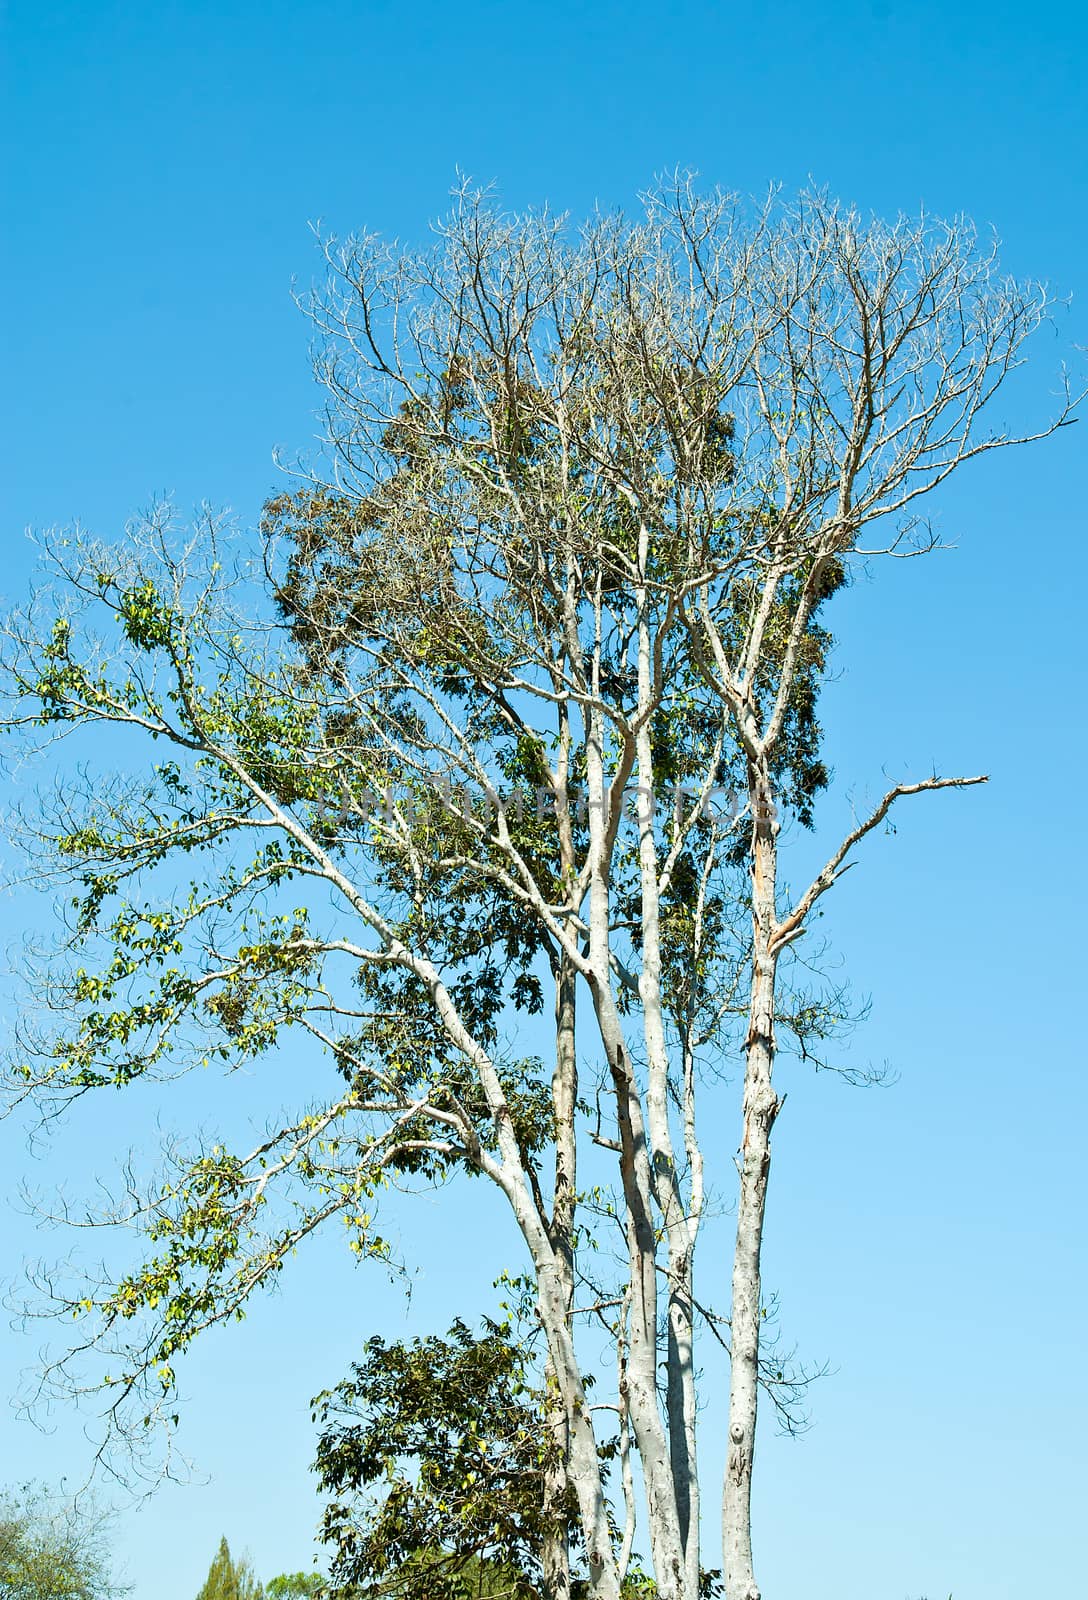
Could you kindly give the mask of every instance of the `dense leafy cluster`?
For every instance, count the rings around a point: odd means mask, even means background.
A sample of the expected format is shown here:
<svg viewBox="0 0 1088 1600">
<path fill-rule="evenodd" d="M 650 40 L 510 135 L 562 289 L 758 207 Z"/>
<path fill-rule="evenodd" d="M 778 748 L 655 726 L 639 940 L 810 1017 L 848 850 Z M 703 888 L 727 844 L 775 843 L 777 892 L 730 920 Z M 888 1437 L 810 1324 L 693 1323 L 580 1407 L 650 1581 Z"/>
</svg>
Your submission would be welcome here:
<svg viewBox="0 0 1088 1600">
<path fill-rule="evenodd" d="M 532 1383 L 524 1352 L 504 1325 L 488 1321 L 480 1338 L 458 1320 L 445 1337 L 431 1336 L 400 1344 L 372 1337 L 350 1376 L 315 1401 L 322 1428 L 316 1463 L 322 1489 L 331 1496 L 323 1517 L 322 1537 L 332 1550 L 331 1592 L 426 1594 L 429 1600 L 464 1600 L 469 1593 L 504 1594 L 526 1600 L 540 1592 L 541 1549 L 550 1524 L 543 1491 L 547 1451 L 556 1448 L 544 1423 L 541 1391 Z M 576 1511 L 571 1503 L 560 1510 L 572 1529 Z"/>
</svg>

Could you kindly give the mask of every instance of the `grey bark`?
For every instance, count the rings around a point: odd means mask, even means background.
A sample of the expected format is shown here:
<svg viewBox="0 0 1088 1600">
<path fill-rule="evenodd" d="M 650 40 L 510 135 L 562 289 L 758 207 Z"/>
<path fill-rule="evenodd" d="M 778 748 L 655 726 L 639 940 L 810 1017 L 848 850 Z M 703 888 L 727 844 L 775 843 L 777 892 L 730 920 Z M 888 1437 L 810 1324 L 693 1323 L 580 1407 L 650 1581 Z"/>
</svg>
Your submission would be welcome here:
<svg viewBox="0 0 1088 1600">
<path fill-rule="evenodd" d="M 771 1083 L 775 1052 L 774 1028 L 776 956 L 776 837 L 778 828 L 766 767 L 750 766 L 749 787 L 753 821 L 752 860 L 752 916 L 753 962 L 746 1052 L 742 1120 L 743 1133 L 738 1163 L 740 1180 L 732 1282 L 731 1370 L 727 1460 L 723 1491 L 722 1529 L 726 1600 L 761 1600 L 754 1574 L 751 1535 L 751 1490 L 757 1417 L 761 1320 L 761 1256 L 767 1189 L 771 1157 L 770 1134 L 781 1103 Z"/>
<path fill-rule="evenodd" d="M 569 958 L 562 952 L 557 958 L 555 1018 L 556 1028 L 556 1058 L 552 1089 L 556 1132 L 553 1206 L 551 1228 L 559 1277 L 569 1318 L 574 1303 L 574 1244 L 573 1235 L 576 1189 L 576 1146 L 574 1118 L 577 1095 L 576 1014 L 575 975 Z M 545 1375 L 546 1406 L 553 1454 L 546 1467 L 544 1489 L 545 1514 L 551 1524 L 541 1551 L 545 1600 L 569 1600 L 571 1579 L 569 1540 L 561 1514 L 569 1483 L 568 1472 L 570 1423 L 557 1382 L 553 1364 L 549 1357 Z"/>
</svg>

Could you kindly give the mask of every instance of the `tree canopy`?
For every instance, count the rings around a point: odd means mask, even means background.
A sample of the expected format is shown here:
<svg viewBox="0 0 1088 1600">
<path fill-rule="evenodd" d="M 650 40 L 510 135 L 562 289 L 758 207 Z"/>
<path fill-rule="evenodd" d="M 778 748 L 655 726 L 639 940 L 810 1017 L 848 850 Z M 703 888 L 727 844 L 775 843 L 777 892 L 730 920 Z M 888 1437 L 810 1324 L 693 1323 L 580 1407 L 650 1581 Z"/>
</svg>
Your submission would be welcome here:
<svg viewBox="0 0 1088 1600">
<path fill-rule="evenodd" d="M 82 1509 L 66 1497 L 32 1486 L 0 1493 L 0 1600 L 112 1600 L 125 1592 L 114 1576 L 105 1537 L 105 1521 L 99 1509 L 85 1505 Z"/>
<path fill-rule="evenodd" d="M 550 1507 L 545 1493 L 546 1453 L 556 1445 L 545 1423 L 545 1397 L 535 1385 L 528 1356 L 506 1326 L 488 1321 L 480 1338 L 457 1320 L 445 1335 L 390 1343 L 376 1336 L 367 1341 L 363 1358 L 346 1378 L 314 1402 L 322 1426 L 316 1462 L 320 1486 L 327 1499 L 321 1536 L 332 1551 L 331 1592 L 414 1590 L 419 1562 L 427 1563 L 427 1592 L 453 1600 L 476 1591 L 487 1574 L 492 1588 L 524 1600 L 533 1600 L 543 1589 L 543 1552 L 554 1531 L 549 1519 L 560 1519 L 568 1530 L 577 1522 L 574 1503 Z"/>
<path fill-rule="evenodd" d="M 324 1580 L 319 1572 L 312 1570 L 301 1570 L 291 1573 L 277 1574 L 264 1587 L 269 1600 L 309 1600 L 320 1593 L 324 1586 Z"/>
<path fill-rule="evenodd" d="M 825 613 L 860 563 L 930 547 L 923 498 L 968 461 L 1016 441 L 990 419 L 997 393 L 1048 312 L 1044 293 L 1008 281 L 965 223 L 866 219 L 816 193 L 756 210 L 679 180 L 647 195 L 643 217 L 599 216 L 580 229 L 541 213 L 515 217 L 465 191 L 428 252 L 398 251 L 369 236 L 326 246 L 331 280 L 312 303 L 327 399 L 328 462 L 270 504 L 250 553 L 213 516 L 183 537 L 164 511 L 136 524 L 116 547 L 60 537 L 51 548 L 59 580 L 8 628 L 12 721 L 46 736 L 110 733 L 115 774 L 65 769 L 32 825 L 42 876 L 66 888 L 68 938 L 40 981 L 48 1022 L 28 1018 L 15 1068 L 16 1095 L 55 1106 L 198 1067 L 248 1065 L 259 1097 L 262 1060 L 295 1041 L 298 1105 L 286 1115 L 257 1100 L 249 1148 L 213 1140 L 168 1153 L 166 1170 L 113 1213 L 142 1234 L 145 1254 L 57 1301 L 85 1330 L 79 1353 L 106 1350 L 110 1425 L 137 1433 L 172 1408 L 176 1361 L 203 1330 L 236 1317 L 317 1227 L 339 1222 L 357 1256 L 387 1260 L 381 1201 L 391 1187 L 482 1179 L 519 1229 L 530 1296 L 545 1340 L 546 1517 L 573 1500 L 590 1594 L 618 1600 L 641 1515 L 661 1600 L 697 1600 L 701 1585 L 697 1327 L 727 1346 L 731 1358 L 722 1518 L 728 1600 L 757 1600 L 748 1516 L 759 1391 L 789 1416 L 799 1377 L 767 1349 L 760 1258 L 781 1045 L 816 1051 L 843 1018 L 841 994 L 811 984 L 795 952 L 856 848 L 904 796 L 983 780 L 935 775 L 895 782 L 799 892 L 786 890 L 777 860 L 784 829 L 812 827 L 827 773 L 817 701 L 831 646 Z M 732 1180 L 732 1157 L 707 1162 L 700 1133 L 703 1101 L 731 1073 L 740 1078 L 734 1267 L 697 1290 L 694 1265 L 708 1186 Z M 570 1550 L 563 1538 L 542 1552 L 548 1595 L 570 1592 Z M 615 1421 L 620 1482 L 610 1486 L 601 1430 L 603 1410 Z"/>
</svg>

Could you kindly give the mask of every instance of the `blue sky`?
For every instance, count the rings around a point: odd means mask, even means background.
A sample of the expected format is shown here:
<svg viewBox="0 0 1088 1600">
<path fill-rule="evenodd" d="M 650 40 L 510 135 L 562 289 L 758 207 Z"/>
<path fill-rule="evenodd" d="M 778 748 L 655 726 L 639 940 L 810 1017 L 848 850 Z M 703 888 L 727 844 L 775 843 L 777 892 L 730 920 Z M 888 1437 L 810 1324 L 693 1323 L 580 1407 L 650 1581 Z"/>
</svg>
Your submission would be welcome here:
<svg viewBox="0 0 1088 1600">
<path fill-rule="evenodd" d="M 497 184 L 510 204 L 629 205 L 654 173 L 681 163 L 744 192 L 815 180 L 866 209 L 965 212 L 1002 234 L 1008 266 L 1074 298 L 1008 403 L 1013 422 L 1045 410 L 1061 354 L 1086 339 L 1086 22 L 1073 4 L 589 5 L 177 4 L 7 0 L 2 12 L 5 445 L 0 590 L 17 601 L 32 570 L 24 529 L 79 519 L 104 537 L 164 490 L 186 509 L 206 498 L 251 519 L 277 481 L 272 448 L 305 449 L 315 431 L 305 326 L 289 290 L 318 272 L 309 221 L 420 239 L 459 169 Z M 896 1087 L 863 1093 L 784 1067 L 790 1100 L 778 1127 L 767 1263 L 791 1340 L 835 1370 L 814 1395 L 814 1428 L 802 1442 L 765 1442 L 756 1518 L 765 1594 L 809 1600 L 1011 1600 L 1032 1592 L 1071 1596 L 1081 1584 L 1079 1449 L 1088 1417 L 1079 1371 L 1086 1311 L 1081 1127 L 1088 1109 L 1077 1010 L 1084 875 L 1083 424 L 1046 445 L 971 467 L 934 508 L 953 553 L 875 571 L 838 605 L 839 667 L 824 713 L 838 782 L 820 817 L 827 841 L 884 774 L 990 770 L 988 790 L 920 799 L 839 888 L 825 921 L 858 991 L 874 1002 L 853 1049 L 898 1070 Z M 308 1397 L 341 1374 L 366 1334 L 433 1328 L 481 1303 L 504 1249 L 477 1197 L 426 1199 L 412 1295 L 348 1264 L 338 1241 L 317 1247 L 247 1323 L 199 1350 L 186 1371 L 186 1442 L 204 1478 L 123 1513 L 116 1542 L 140 1600 L 193 1600 L 222 1532 L 267 1575 L 308 1564 L 315 1518 Z M 17 1186 L 92 1167 L 106 1148 L 141 1136 L 152 1109 L 115 1102 L 68 1130 L 48 1170 L 30 1160 L 15 1129 L 0 1127 L 0 1277 L 42 1247 L 17 1209 Z M 89 1457 L 78 1423 L 62 1411 L 46 1434 L 0 1412 L 0 1480 L 80 1478 Z M 0 1391 L 11 1392 L 37 1351 L 36 1333 L 0 1334 Z M 5 944 L 44 910 L 9 897 Z M 722 1100 L 722 1160 L 734 1135 Z"/>
</svg>

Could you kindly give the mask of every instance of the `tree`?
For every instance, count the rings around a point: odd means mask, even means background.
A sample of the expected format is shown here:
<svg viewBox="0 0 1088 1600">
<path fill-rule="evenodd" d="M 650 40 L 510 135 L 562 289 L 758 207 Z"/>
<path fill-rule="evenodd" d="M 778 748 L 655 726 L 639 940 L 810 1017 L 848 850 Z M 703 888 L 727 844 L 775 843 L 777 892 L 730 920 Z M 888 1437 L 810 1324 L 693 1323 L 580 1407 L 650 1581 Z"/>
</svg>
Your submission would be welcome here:
<svg viewBox="0 0 1088 1600">
<path fill-rule="evenodd" d="M 482 1595 L 530 1600 L 549 1593 L 549 1553 L 559 1535 L 566 1552 L 577 1538 L 577 1505 L 567 1484 L 565 1503 L 555 1504 L 547 1487 L 557 1442 L 549 1421 L 549 1394 L 535 1382 L 531 1346 L 511 1324 L 486 1319 L 479 1339 L 458 1319 L 445 1335 L 391 1342 L 373 1336 L 349 1377 L 314 1399 L 315 1415 L 322 1425 L 315 1465 L 321 1490 L 328 1495 L 320 1536 L 333 1553 L 327 1592 L 332 1595 L 427 1593 L 427 1600 L 461 1600 Z M 653 1594 L 653 1585 L 639 1565 L 625 1561 L 624 1600 Z M 702 1574 L 703 1600 L 718 1594 L 717 1571 Z M 614 1438 L 600 1447 L 601 1462 L 613 1462 L 620 1448 Z M 585 1593 L 584 1562 L 576 1563 L 573 1589 Z"/>
<path fill-rule="evenodd" d="M 0 1600 L 107 1600 L 123 1592 L 113 1577 L 104 1535 L 107 1524 L 100 1511 L 80 1509 L 71 1501 L 29 1486 L 21 1491 L 0 1494 Z"/>
<path fill-rule="evenodd" d="M 327 246 L 331 283 L 315 301 L 332 466 L 267 506 L 260 573 L 225 572 L 226 537 L 211 518 L 185 543 L 156 512 L 117 549 L 58 541 L 59 589 L 9 628 L 15 722 L 56 733 L 112 728 L 149 741 L 138 780 L 64 777 L 36 832 L 43 867 L 74 887 L 67 947 L 40 982 L 59 1027 L 25 1031 L 15 1088 L 46 1106 L 206 1062 L 255 1062 L 292 1034 L 326 1057 L 332 1085 L 300 1073 L 300 1108 L 239 1153 L 220 1143 L 170 1155 L 163 1179 L 119 1209 L 150 1241 L 143 1264 L 56 1299 L 87 1328 L 80 1350 L 111 1349 L 109 1421 L 138 1431 L 173 1390 L 175 1360 L 204 1328 L 235 1317 L 313 1229 L 338 1218 L 358 1255 L 387 1258 L 379 1221 L 383 1189 L 482 1176 L 516 1221 L 546 1352 L 551 1506 L 573 1492 L 593 1600 L 618 1600 L 639 1505 L 661 1600 L 695 1600 L 700 1583 L 696 1322 L 730 1347 L 728 1459 L 721 1504 L 728 1600 L 756 1600 L 749 1508 L 760 1387 L 788 1411 L 796 1376 L 766 1349 L 761 1252 L 781 1037 L 812 1047 L 835 1031 L 840 997 L 793 982 L 794 951 L 857 847 L 906 795 L 984 781 L 935 775 L 894 784 L 797 895 L 782 887 L 777 854 L 785 822 L 808 827 L 825 784 L 816 701 L 831 642 L 823 617 L 858 562 L 929 548 L 922 499 L 967 461 L 1016 441 L 987 425 L 994 398 L 1048 312 L 1044 293 L 1008 282 L 965 223 L 865 220 L 816 193 L 757 212 L 680 181 L 648 196 L 643 220 L 599 217 L 576 233 L 546 215 L 511 217 L 465 191 L 429 253 L 395 252 L 371 237 Z M 698 1127 L 707 1074 L 736 1064 L 741 1080 L 736 1233 L 729 1304 L 693 1278 L 707 1185 Z M 623 1472 L 623 1513 L 612 1515 L 598 1429 L 605 1404 L 639 1473 Z M 519 1050 L 518 1026 L 541 1028 L 549 988 L 555 1005 L 546 1059 Z M 558 1544 L 547 1554 L 546 1590 L 566 1593 L 570 1558 Z M 600 1334 L 611 1364 L 608 1401 L 590 1402 Z M 1070 420 L 1070 398 L 1037 438 Z"/>
<path fill-rule="evenodd" d="M 311 1600 L 322 1592 L 324 1587 L 324 1580 L 319 1572 L 302 1570 L 292 1573 L 280 1574 L 271 1579 L 264 1587 L 269 1600 Z"/>
<path fill-rule="evenodd" d="M 224 1536 L 209 1569 L 208 1575 L 196 1600 L 263 1600 L 264 1588 L 254 1575 L 248 1559 L 234 1560 L 230 1552 L 227 1540 Z"/>
<path fill-rule="evenodd" d="M 322 1491 L 330 1496 L 322 1519 L 322 1538 L 332 1550 L 331 1593 L 415 1591 L 421 1562 L 426 1567 L 428 1595 L 456 1600 L 489 1579 L 488 1591 L 534 1600 L 544 1582 L 544 1552 L 556 1532 L 549 1520 L 558 1511 L 567 1530 L 577 1520 L 574 1504 L 550 1508 L 546 1494 L 547 1453 L 556 1444 L 545 1423 L 545 1397 L 534 1385 L 527 1355 L 506 1326 L 488 1321 L 479 1339 L 459 1320 L 445 1336 L 390 1343 L 373 1336 L 350 1376 L 317 1398 L 314 1405 L 322 1427 L 315 1464 Z"/>
</svg>

